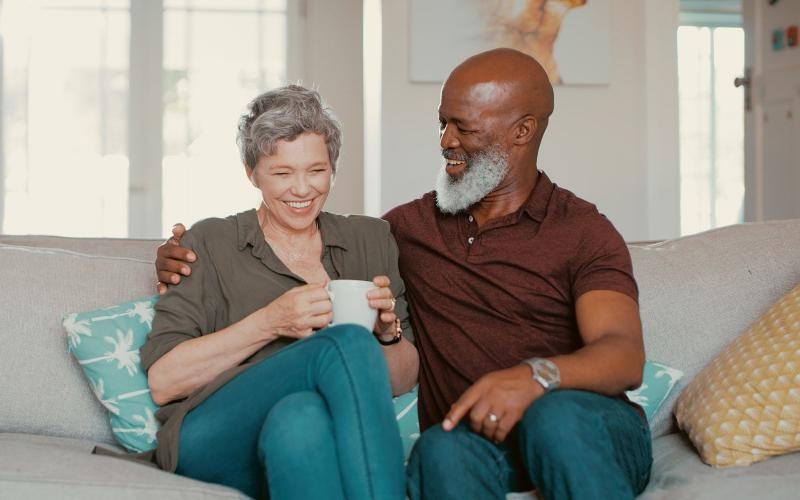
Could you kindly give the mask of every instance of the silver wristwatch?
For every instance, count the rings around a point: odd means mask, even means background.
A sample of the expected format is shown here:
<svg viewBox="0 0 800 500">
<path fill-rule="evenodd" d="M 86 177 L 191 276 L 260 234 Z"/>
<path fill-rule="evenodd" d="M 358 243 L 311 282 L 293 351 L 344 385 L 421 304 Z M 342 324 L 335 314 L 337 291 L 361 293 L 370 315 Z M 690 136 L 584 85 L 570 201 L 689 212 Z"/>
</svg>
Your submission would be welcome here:
<svg viewBox="0 0 800 500">
<path fill-rule="evenodd" d="M 527 365 L 531 368 L 533 380 L 539 383 L 544 389 L 545 393 L 549 392 L 558 388 L 560 384 L 560 373 L 557 365 L 548 359 L 540 358 L 530 358 L 522 361 L 522 363 Z"/>
</svg>

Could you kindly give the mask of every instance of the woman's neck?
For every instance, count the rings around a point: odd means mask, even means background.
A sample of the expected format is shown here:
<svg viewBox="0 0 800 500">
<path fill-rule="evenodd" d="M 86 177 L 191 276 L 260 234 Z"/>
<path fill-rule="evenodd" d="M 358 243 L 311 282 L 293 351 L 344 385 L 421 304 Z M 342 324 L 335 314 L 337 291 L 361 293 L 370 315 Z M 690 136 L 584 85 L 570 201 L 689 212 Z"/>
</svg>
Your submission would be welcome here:
<svg viewBox="0 0 800 500">
<path fill-rule="evenodd" d="M 264 236 L 268 240 L 283 243 L 304 242 L 314 238 L 318 235 L 319 231 L 316 219 L 309 227 L 301 229 L 297 229 L 278 224 L 274 220 L 270 215 L 268 210 L 262 205 L 257 212 L 258 222 Z"/>
</svg>

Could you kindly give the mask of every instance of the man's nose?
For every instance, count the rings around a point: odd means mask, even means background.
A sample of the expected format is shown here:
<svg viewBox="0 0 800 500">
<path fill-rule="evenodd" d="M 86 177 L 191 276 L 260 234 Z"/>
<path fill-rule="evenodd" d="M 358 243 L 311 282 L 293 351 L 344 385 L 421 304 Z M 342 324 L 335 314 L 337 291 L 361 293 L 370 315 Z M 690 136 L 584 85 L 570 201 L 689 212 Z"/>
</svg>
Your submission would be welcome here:
<svg viewBox="0 0 800 500">
<path fill-rule="evenodd" d="M 460 144 L 457 137 L 453 130 L 453 125 L 446 125 L 440 133 L 440 145 L 442 149 L 453 149 L 458 148 Z"/>
</svg>

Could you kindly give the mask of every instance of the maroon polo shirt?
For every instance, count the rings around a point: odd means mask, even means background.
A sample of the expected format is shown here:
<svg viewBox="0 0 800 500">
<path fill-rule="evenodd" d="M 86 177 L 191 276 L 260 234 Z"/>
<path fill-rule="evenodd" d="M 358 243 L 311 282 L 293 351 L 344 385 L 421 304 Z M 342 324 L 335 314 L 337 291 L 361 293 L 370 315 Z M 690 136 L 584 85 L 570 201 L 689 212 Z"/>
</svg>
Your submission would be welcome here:
<svg viewBox="0 0 800 500">
<path fill-rule="evenodd" d="M 575 302 L 580 295 L 591 290 L 614 290 L 638 300 L 638 290 L 633 276 L 630 256 L 623 239 L 606 217 L 599 213 L 594 205 L 553 184 L 541 171 L 530 197 L 516 213 L 488 221 L 480 229 L 469 214 L 445 215 L 436 208 L 434 192 L 391 210 L 384 217 L 390 224 L 400 250 L 400 272 L 405 282 L 412 323 L 421 360 L 419 387 L 419 416 L 422 430 L 441 421 L 454 401 L 477 379 L 488 372 L 510 367 L 527 358 L 546 357 L 573 352 L 582 346 L 575 315 Z"/>
</svg>

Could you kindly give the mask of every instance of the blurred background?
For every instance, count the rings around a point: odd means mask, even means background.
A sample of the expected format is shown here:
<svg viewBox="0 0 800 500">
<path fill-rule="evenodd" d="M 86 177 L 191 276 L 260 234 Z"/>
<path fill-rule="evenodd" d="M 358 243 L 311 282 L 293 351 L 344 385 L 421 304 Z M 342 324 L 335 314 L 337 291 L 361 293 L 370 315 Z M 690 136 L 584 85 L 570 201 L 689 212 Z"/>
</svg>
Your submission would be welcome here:
<svg viewBox="0 0 800 500">
<path fill-rule="evenodd" d="M 205 217 L 226 215 L 258 205 L 258 194 L 245 178 L 235 142 L 237 118 L 251 98 L 263 91 L 293 81 L 318 88 L 344 123 L 344 146 L 334 190 L 326 208 L 331 212 L 378 214 L 431 190 L 440 161 L 436 114 L 440 83 L 409 81 L 409 46 L 413 36 L 409 0 L 1 0 L 0 13 L 2 60 L 0 118 L 0 233 L 161 238 L 176 221 L 190 224 Z M 544 140 L 539 165 L 558 184 L 597 204 L 628 240 L 665 239 L 747 220 L 800 217 L 797 108 L 800 54 L 788 37 L 777 50 L 773 34 L 800 22 L 800 2 L 745 0 L 593 0 L 609 10 L 609 82 L 605 85 L 564 85 L 556 87 L 556 110 Z M 457 26 L 441 18 L 442 37 Z M 561 34 L 572 29 L 566 17 Z"/>
</svg>

